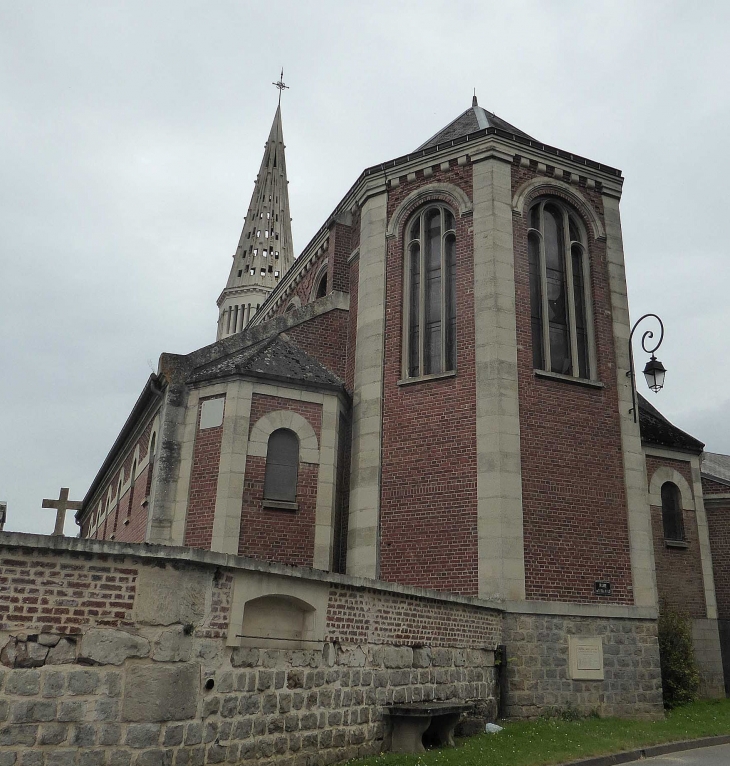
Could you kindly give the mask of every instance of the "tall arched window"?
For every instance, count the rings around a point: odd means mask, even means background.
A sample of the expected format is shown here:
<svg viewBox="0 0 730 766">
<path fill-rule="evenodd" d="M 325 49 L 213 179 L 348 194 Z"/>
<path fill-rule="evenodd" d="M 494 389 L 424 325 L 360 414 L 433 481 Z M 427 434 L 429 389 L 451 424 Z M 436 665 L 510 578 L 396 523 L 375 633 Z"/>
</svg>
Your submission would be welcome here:
<svg viewBox="0 0 730 766">
<path fill-rule="evenodd" d="M 417 377 L 454 370 L 456 365 L 456 247 L 455 224 L 453 213 L 443 205 L 434 205 L 423 209 L 409 223 L 406 229 L 404 325 L 404 363 L 406 377 Z"/>
<path fill-rule="evenodd" d="M 293 430 L 281 428 L 272 432 L 268 441 L 264 485 L 264 499 L 282 502 L 292 503 L 296 502 L 296 496 L 299 456 L 299 440 L 297 435 Z"/>
<path fill-rule="evenodd" d="M 665 540 L 684 540 L 684 530 L 681 500 L 681 496 L 678 486 L 672 482 L 665 482 L 661 488 L 662 514 L 662 520 Z"/>
<path fill-rule="evenodd" d="M 533 364 L 535 368 L 570 376 L 588 379 L 595 378 L 595 363 L 592 359 L 592 325 L 587 245 L 585 231 L 576 214 L 560 201 L 543 197 L 535 202 L 529 213 L 528 250 L 530 282 Z"/>
</svg>

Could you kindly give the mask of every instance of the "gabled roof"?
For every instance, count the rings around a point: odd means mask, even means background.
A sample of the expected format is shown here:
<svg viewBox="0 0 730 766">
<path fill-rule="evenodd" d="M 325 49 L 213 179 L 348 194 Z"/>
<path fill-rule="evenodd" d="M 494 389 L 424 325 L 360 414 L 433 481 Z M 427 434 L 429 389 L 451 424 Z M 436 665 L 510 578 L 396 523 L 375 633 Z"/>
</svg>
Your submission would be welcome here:
<svg viewBox="0 0 730 766">
<path fill-rule="evenodd" d="M 701 466 L 701 471 L 702 475 L 721 483 L 730 485 L 730 455 L 726 455 L 717 453 L 704 452 L 702 457 Z"/>
<path fill-rule="evenodd" d="M 191 383 L 207 381 L 232 375 L 240 375 L 258 377 L 284 382 L 290 382 L 311 387 L 341 390 L 344 385 L 343 381 L 313 357 L 308 354 L 297 345 L 285 334 L 280 334 L 253 344 L 228 355 L 213 360 L 194 369 L 186 380 Z"/>
<path fill-rule="evenodd" d="M 641 395 L 641 394 L 637 394 L 638 398 L 640 430 L 643 442 L 654 445 L 697 454 L 702 453 L 704 447 L 703 443 L 675 426 L 669 421 L 652 405 Z"/>
<path fill-rule="evenodd" d="M 478 105 L 476 96 L 474 96 L 472 106 L 443 128 L 425 143 L 418 147 L 417 151 L 451 141 L 479 130 L 491 127 L 497 128 L 532 141 L 532 137 Z"/>
</svg>

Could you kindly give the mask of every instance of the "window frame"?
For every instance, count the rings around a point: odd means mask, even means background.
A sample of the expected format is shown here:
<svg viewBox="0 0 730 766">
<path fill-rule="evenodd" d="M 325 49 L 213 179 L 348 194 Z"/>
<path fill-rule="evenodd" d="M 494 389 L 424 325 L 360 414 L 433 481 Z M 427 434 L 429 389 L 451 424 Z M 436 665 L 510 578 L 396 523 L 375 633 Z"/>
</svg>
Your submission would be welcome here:
<svg viewBox="0 0 730 766">
<path fill-rule="evenodd" d="M 448 279 L 446 257 L 446 237 L 453 236 L 454 242 L 454 254 L 457 246 L 456 225 L 458 216 L 448 204 L 438 201 L 424 205 L 409 215 L 403 229 L 403 296 L 402 348 L 401 383 L 455 376 L 457 368 L 457 341 L 458 315 L 456 309 L 456 294 L 458 263 L 455 254 L 453 276 L 454 286 L 453 366 L 447 370 L 447 301 Z M 426 302 L 426 242 L 426 216 L 433 210 L 440 210 L 440 287 L 441 369 L 437 372 L 425 372 L 426 318 L 425 314 Z M 419 283 L 418 288 L 419 324 L 418 341 L 419 345 L 418 372 L 414 376 L 410 372 L 411 281 L 411 248 L 416 242 L 419 247 Z M 410 233 L 416 219 L 420 220 L 420 233 L 418 239 L 411 239 Z M 446 229 L 446 214 L 451 215 L 453 222 L 452 228 Z"/>
<path fill-rule="evenodd" d="M 666 543 L 686 543 L 686 532 L 684 522 L 683 504 L 681 491 L 678 485 L 672 481 L 664 481 L 660 487 L 660 491 L 662 518 L 662 531 L 664 539 Z M 678 536 L 671 536 L 667 534 L 667 527 L 666 518 L 669 513 L 675 514 L 675 522 L 678 532 Z M 670 509 L 665 507 L 664 496 L 664 488 L 670 485 L 675 507 Z"/>
<path fill-rule="evenodd" d="M 540 195 L 530 203 L 527 213 L 527 242 L 528 280 L 530 291 L 530 335 L 532 347 L 532 365 L 536 373 L 578 381 L 598 382 L 598 374 L 590 261 L 586 226 L 577 210 L 559 198 L 548 195 Z M 559 373 L 552 370 L 550 342 L 550 326 L 547 281 L 547 263 L 544 232 L 546 206 L 552 206 L 560 212 L 563 226 L 562 235 L 563 246 L 561 255 L 565 284 L 571 369 L 571 373 Z M 534 336 L 532 326 L 532 272 L 530 266 L 530 236 L 537 236 L 539 243 L 539 262 L 542 344 L 542 367 L 535 366 Z M 581 252 L 583 291 L 583 300 L 586 340 L 586 360 L 588 377 L 581 376 L 576 315 L 575 287 L 573 268 L 573 247 L 578 247 Z M 538 207 L 539 229 L 532 227 L 533 211 Z M 571 220 L 581 239 L 577 240 L 571 238 Z"/>
<path fill-rule="evenodd" d="M 264 471 L 264 479 L 262 489 L 262 496 L 263 506 L 267 508 L 273 508 L 287 510 L 298 510 L 298 504 L 296 500 L 297 496 L 300 462 L 301 462 L 301 442 L 298 433 L 290 428 L 282 427 L 272 430 L 268 437 Z M 274 464 L 279 465 L 289 465 L 284 463 L 275 463 L 271 458 L 270 452 L 272 444 L 272 439 L 281 432 L 286 432 L 292 436 L 296 443 L 296 460 L 293 466 L 294 474 L 294 486 L 293 497 L 290 499 L 282 499 L 267 496 L 267 485 L 269 477 L 269 466 Z"/>
</svg>

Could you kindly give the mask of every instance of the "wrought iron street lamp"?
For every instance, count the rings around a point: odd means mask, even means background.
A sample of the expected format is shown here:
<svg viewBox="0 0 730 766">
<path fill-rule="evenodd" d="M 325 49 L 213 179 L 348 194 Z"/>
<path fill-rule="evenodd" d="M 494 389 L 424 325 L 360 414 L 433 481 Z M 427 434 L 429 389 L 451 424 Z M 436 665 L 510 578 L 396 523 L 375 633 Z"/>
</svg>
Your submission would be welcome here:
<svg viewBox="0 0 730 766">
<path fill-rule="evenodd" d="M 634 332 L 642 321 L 648 318 L 656 319 L 659 324 L 660 330 L 658 341 L 648 348 L 646 343 L 654 338 L 654 333 L 651 329 L 644 332 L 641 339 L 642 349 L 651 356 L 643 371 L 649 389 L 656 393 L 663 388 L 666 370 L 661 362 L 655 357 L 654 352 L 661 346 L 664 336 L 664 328 L 662 320 L 656 314 L 648 313 L 639 318 L 631 330 L 629 340 L 629 361 L 630 367 L 627 375 L 631 380 L 632 403 L 632 410 L 635 423 L 638 419 L 637 395 L 633 359 L 633 348 L 632 344 Z"/>
</svg>

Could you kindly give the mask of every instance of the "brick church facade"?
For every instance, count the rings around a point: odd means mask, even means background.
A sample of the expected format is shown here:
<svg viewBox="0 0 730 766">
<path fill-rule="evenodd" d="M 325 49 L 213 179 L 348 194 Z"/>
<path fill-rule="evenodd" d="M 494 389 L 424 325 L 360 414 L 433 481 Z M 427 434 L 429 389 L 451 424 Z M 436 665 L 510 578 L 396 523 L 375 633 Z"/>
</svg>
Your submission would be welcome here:
<svg viewBox="0 0 730 766">
<path fill-rule="evenodd" d="M 293 259 L 280 110 L 276 116 L 227 286 L 219 300 L 218 341 L 185 355 L 163 354 L 77 513 L 82 538 L 182 546 L 469 597 L 517 615 L 502 635 L 508 649 L 554 617 L 557 642 L 618 632 L 646 637 L 656 658 L 656 611 L 665 603 L 690 613 L 705 695 L 724 695 L 721 645 L 730 647 L 730 469 L 718 455 L 706 471 L 703 444 L 672 425 L 642 397 L 635 419 L 628 373 L 630 325 L 619 207 L 623 182 L 621 171 L 539 142 L 477 105 L 473 105 L 413 153 L 364 170 L 297 259 Z M 658 704 L 655 664 L 652 687 L 632 690 L 637 713 Z"/>
</svg>

